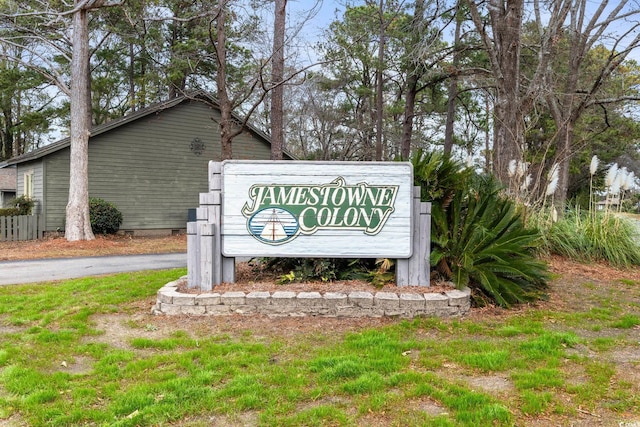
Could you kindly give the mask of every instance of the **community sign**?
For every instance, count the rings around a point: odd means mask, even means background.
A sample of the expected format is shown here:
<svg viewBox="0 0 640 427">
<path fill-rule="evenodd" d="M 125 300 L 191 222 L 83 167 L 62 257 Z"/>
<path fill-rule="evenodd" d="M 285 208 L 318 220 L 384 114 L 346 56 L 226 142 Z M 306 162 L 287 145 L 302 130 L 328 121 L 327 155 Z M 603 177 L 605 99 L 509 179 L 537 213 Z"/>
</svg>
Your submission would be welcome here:
<svg viewBox="0 0 640 427">
<path fill-rule="evenodd" d="M 374 162 L 232 161 L 222 162 L 222 252 L 226 256 L 361 257 L 379 257 L 408 258 L 411 254 L 411 212 L 413 177 L 411 164 L 404 162 Z"/>
</svg>

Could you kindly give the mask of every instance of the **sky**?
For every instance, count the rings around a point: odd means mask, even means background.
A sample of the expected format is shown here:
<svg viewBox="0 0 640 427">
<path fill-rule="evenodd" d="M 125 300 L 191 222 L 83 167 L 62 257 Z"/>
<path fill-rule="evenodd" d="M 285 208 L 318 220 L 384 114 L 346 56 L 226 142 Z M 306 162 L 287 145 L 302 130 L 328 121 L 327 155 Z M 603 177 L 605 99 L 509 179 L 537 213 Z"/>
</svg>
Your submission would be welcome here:
<svg viewBox="0 0 640 427">
<path fill-rule="evenodd" d="M 330 23 L 341 16 L 344 9 L 344 1 L 340 0 L 336 1 L 332 0 L 317 0 L 317 12 L 304 24 L 301 36 L 308 40 L 315 42 L 321 39 L 323 32 L 329 27 Z M 289 0 L 287 3 L 288 19 L 290 23 L 299 22 L 308 14 L 315 1 L 311 0 Z"/>
</svg>

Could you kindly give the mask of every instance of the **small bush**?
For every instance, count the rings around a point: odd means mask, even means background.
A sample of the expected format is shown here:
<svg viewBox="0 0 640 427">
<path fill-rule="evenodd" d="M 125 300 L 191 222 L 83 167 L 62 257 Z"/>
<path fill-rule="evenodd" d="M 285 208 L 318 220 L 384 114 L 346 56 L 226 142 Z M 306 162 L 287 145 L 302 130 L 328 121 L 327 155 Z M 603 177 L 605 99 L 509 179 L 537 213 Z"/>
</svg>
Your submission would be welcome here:
<svg viewBox="0 0 640 427">
<path fill-rule="evenodd" d="M 16 216 L 21 215 L 20 212 L 21 211 L 17 208 L 12 207 L 10 208 L 4 208 L 0 209 L 0 216 Z"/>
<path fill-rule="evenodd" d="M 263 258 L 252 262 L 255 272 L 269 271 L 278 275 L 277 283 L 282 284 L 297 282 L 314 281 L 331 282 L 337 280 L 365 280 L 377 287 L 381 287 L 388 282 L 393 281 L 394 275 L 387 260 L 332 258 Z"/>
<path fill-rule="evenodd" d="M 10 201 L 11 207 L 16 209 L 18 213 L 12 215 L 31 215 L 35 204 L 34 200 L 25 195 L 16 198 Z"/>
<path fill-rule="evenodd" d="M 122 214 L 115 205 L 102 199 L 96 198 L 90 198 L 89 202 L 90 212 L 90 220 L 93 233 L 98 234 L 114 234 L 118 231 L 123 219 Z"/>
</svg>

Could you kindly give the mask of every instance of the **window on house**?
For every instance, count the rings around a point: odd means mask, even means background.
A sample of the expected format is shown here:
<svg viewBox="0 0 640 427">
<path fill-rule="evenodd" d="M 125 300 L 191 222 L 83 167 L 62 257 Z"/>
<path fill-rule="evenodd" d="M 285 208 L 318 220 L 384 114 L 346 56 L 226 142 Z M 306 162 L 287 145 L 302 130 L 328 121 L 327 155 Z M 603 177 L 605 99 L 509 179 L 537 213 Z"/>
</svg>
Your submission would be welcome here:
<svg viewBox="0 0 640 427">
<path fill-rule="evenodd" d="M 29 198 L 33 198 L 34 194 L 33 193 L 33 172 L 29 172 L 24 174 L 24 195 L 28 197 Z"/>
</svg>

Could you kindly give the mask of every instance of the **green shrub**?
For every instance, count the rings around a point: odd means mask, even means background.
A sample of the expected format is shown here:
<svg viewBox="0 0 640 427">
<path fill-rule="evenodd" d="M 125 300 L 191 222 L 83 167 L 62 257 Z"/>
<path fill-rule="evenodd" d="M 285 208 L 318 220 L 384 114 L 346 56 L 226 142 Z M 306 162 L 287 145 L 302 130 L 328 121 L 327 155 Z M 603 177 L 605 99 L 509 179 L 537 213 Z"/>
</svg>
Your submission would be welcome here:
<svg viewBox="0 0 640 427">
<path fill-rule="evenodd" d="M 11 208 L 4 208 L 0 209 L 0 216 L 16 216 L 20 215 L 20 211 L 19 209 L 14 207 L 9 207 Z"/>
<path fill-rule="evenodd" d="M 117 232 L 123 220 L 122 214 L 115 205 L 102 199 L 96 198 L 90 198 L 89 202 L 90 214 L 90 221 L 93 233 L 98 234 L 113 234 Z"/>
<path fill-rule="evenodd" d="M 473 289 L 476 300 L 489 299 L 502 306 L 530 301 L 543 297 L 548 273 L 546 264 L 535 258 L 535 250 L 540 243 L 540 234 L 538 230 L 525 227 L 514 202 L 501 195 L 501 188 L 494 177 L 475 174 L 447 156 L 439 153 L 420 153 L 413 159 L 415 184 L 422 188 L 422 200 L 432 201 L 432 241 L 431 264 L 439 274 L 455 283 L 458 288 L 467 286 Z"/>
<path fill-rule="evenodd" d="M 31 215 L 35 205 L 35 201 L 27 196 L 26 195 L 22 195 L 10 201 L 9 203 L 11 207 L 16 209 L 18 213 L 13 215 Z"/>
</svg>

